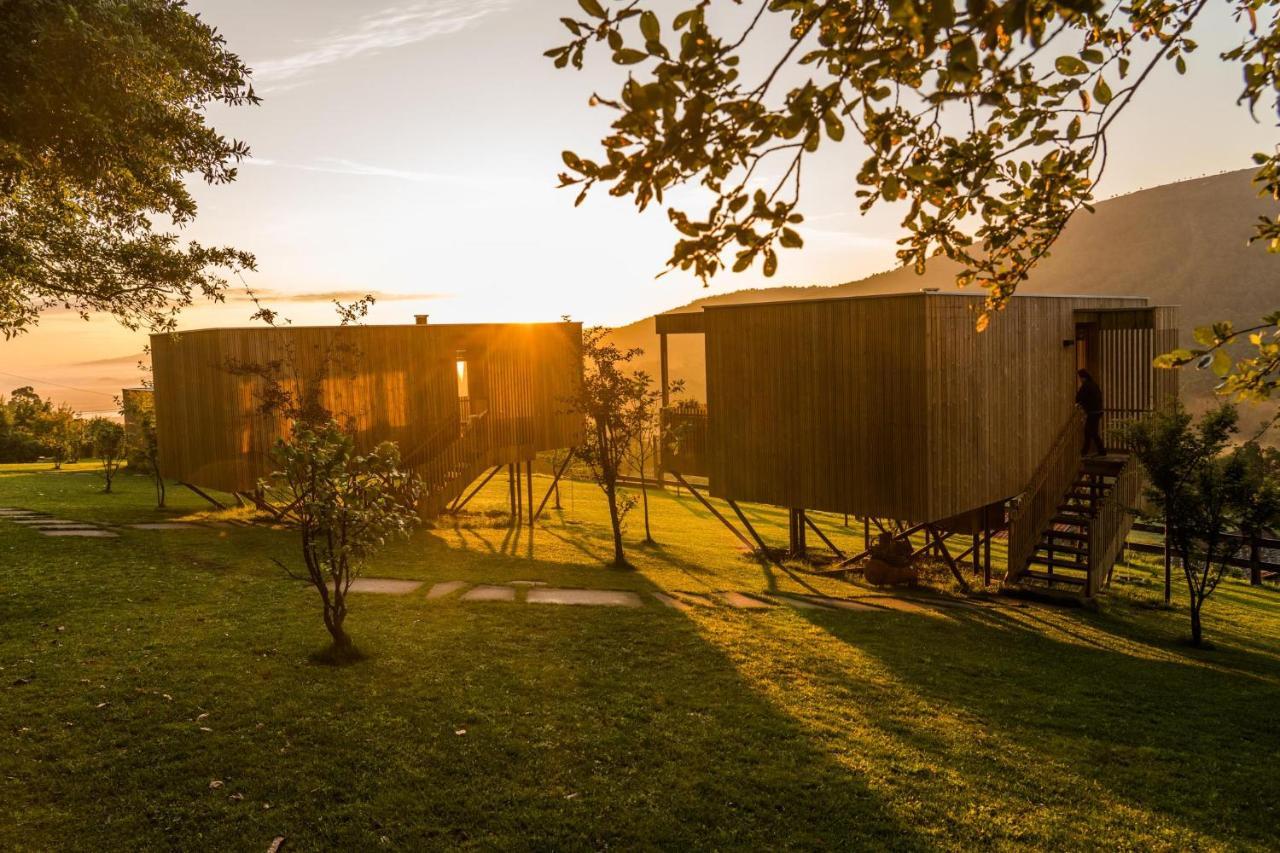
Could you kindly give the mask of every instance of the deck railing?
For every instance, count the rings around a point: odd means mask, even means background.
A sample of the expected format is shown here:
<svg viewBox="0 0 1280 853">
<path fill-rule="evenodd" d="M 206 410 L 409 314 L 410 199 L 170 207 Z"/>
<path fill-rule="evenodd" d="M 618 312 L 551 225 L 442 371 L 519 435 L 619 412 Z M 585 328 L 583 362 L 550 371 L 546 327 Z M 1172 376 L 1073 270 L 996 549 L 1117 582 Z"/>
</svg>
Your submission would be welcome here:
<svg viewBox="0 0 1280 853">
<path fill-rule="evenodd" d="M 1065 492 L 1075 479 L 1080 464 L 1084 414 L 1076 408 L 1069 419 L 1062 427 L 1049 451 L 1027 484 L 1016 507 L 1011 513 L 1009 528 L 1006 582 L 1013 581 L 1022 574 L 1040 539 L 1044 529 L 1055 514 Z"/>
<path fill-rule="evenodd" d="M 1111 568 L 1123 547 L 1132 524 L 1141 486 L 1141 473 L 1138 465 L 1131 457 L 1125 464 L 1110 491 L 1095 504 L 1094 513 L 1088 532 L 1088 560 L 1089 568 L 1086 595 L 1095 596 L 1106 584 Z"/>
<path fill-rule="evenodd" d="M 662 409 L 661 419 L 663 440 L 662 461 L 664 470 L 697 476 L 705 476 L 708 427 L 708 412 L 706 406 L 696 403 L 682 403 Z"/>
</svg>

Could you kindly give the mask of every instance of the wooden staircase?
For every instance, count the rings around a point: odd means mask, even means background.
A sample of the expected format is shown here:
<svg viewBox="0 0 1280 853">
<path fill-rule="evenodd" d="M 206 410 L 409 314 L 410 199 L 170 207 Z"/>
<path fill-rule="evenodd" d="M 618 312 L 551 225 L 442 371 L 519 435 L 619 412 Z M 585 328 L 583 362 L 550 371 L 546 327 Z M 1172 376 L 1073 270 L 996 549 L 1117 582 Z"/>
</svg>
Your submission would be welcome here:
<svg viewBox="0 0 1280 853">
<path fill-rule="evenodd" d="M 482 414 L 471 416 L 466 423 L 447 426 L 413 452 L 404 457 L 405 466 L 413 469 L 421 479 L 424 490 L 419 512 L 424 519 L 439 515 L 487 468 L 494 464 L 490 461 L 491 449 L 488 418 Z"/>
<path fill-rule="evenodd" d="M 1108 584 L 1112 567 L 1121 551 L 1132 523 L 1140 485 L 1139 465 L 1126 453 L 1116 453 L 1101 457 L 1082 457 L 1079 450 L 1083 418 L 1076 415 L 1065 424 L 1057 440 L 1018 500 L 1009 522 L 1008 566 L 1003 586 L 1008 590 L 1035 588 L 1090 598 Z"/>
<path fill-rule="evenodd" d="M 1087 594 L 1090 577 L 1090 535 L 1104 501 L 1111 496 L 1126 467 L 1131 464 L 1126 454 L 1083 459 L 1076 476 L 1041 534 L 1018 579 L 1023 583 L 1034 581 L 1045 585 L 1051 589 L 1058 588 Z M 1102 568 L 1109 574 L 1111 566 Z"/>
</svg>

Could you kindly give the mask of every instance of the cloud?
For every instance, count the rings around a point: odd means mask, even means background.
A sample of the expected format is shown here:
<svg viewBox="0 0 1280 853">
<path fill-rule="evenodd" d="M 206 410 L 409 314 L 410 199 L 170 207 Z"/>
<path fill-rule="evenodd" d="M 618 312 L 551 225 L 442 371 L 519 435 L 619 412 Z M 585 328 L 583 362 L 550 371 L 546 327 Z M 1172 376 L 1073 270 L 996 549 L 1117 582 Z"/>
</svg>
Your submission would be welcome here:
<svg viewBox="0 0 1280 853">
<path fill-rule="evenodd" d="M 334 300 L 342 302 L 351 302 L 362 298 L 367 295 L 372 295 L 377 302 L 422 301 L 449 298 L 451 294 L 441 293 L 406 293 L 360 290 L 341 290 L 306 292 L 284 291 L 269 289 L 254 289 L 254 293 L 258 300 L 267 303 L 278 302 L 293 303 L 330 302 Z M 228 300 L 238 302 L 249 302 L 252 298 L 246 293 L 229 294 Z"/>
<path fill-rule="evenodd" d="M 486 187 L 508 189 L 516 185 L 531 186 L 535 184 L 525 179 L 491 176 L 490 177 L 387 167 L 334 157 L 319 157 L 309 164 L 258 158 L 249 158 L 241 162 L 245 166 L 272 167 L 317 173 L 363 177 L 385 178 L 416 183 L 452 184 L 476 188 Z"/>
<path fill-rule="evenodd" d="M 417 43 L 436 37 L 456 33 L 479 20 L 508 6 L 511 0 L 418 0 L 404 5 L 393 6 L 365 16 L 359 20 L 351 32 L 335 32 L 293 55 L 257 63 L 253 75 L 255 83 L 264 91 L 278 91 L 298 85 L 299 80 L 320 67 Z"/>
<path fill-rule="evenodd" d="M 134 353 L 85 361 L 70 363 L 71 367 L 104 366 L 134 367 L 140 362 L 144 361 L 149 357 L 145 351 L 139 351 Z"/>
</svg>

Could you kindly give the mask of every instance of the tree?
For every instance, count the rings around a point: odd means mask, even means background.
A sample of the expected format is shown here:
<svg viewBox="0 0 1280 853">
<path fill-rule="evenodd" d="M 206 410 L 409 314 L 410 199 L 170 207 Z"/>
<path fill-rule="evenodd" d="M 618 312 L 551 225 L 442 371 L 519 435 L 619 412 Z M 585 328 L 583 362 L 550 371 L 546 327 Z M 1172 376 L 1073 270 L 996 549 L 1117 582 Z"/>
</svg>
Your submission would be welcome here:
<svg viewBox="0 0 1280 853">
<path fill-rule="evenodd" d="M 153 480 L 157 508 L 164 508 L 166 504 L 166 486 L 160 469 L 158 438 L 154 407 L 144 403 L 137 397 L 127 397 L 122 406 L 122 413 L 126 418 L 126 422 L 133 426 L 133 430 L 126 430 L 126 454 L 131 469 L 136 465 Z"/>
<path fill-rule="evenodd" d="M 640 480 L 646 544 L 654 544 L 650 524 L 649 504 L 647 494 L 647 473 L 654 466 L 660 452 L 659 448 L 661 408 L 661 391 L 656 394 L 647 394 L 636 402 L 633 411 L 635 422 L 635 438 L 627 448 L 627 460 L 637 472 Z M 679 380 L 671 384 L 668 392 L 677 393 L 682 390 L 683 382 Z"/>
<path fill-rule="evenodd" d="M 1203 645 L 1202 608 L 1219 584 L 1230 560 L 1238 556 L 1242 546 L 1233 534 L 1243 532 L 1265 514 L 1275 518 L 1275 503 L 1266 508 L 1261 501 L 1273 502 L 1275 485 L 1261 485 L 1250 470 L 1250 451 L 1241 447 L 1227 449 L 1230 436 L 1236 431 L 1237 413 L 1229 403 L 1204 414 L 1196 424 L 1180 402 L 1126 428 L 1126 439 L 1144 469 L 1148 479 L 1147 496 L 1155 510 L 1164 518 L 1169 545 L 1179 558 L 1188 588 L 1192 645 Z"/>
<path fill-rule="evenodd" d="M 627 370 L 629 364 L 644 352 L 638 348 L 621 350 L 608 341 L 609 329 L 594 327 L 583 331 L 583 352 L 586 368 L 583 382 L 572 402 L 573 410 L 585 416 L 587 424 L 583 440 L 577 451 L 578 457 L 587 464 L 593 479 L 605 494 L 608 504 L 614 544 L 614 567 L 628 568 L 622 538 L 623 523 L 627 514 L 636 502 L 634 497 L 619 494 L 618 481 L 628 454 L 642 428 L 644 412 L 654 406 L 661 395 L 646 372 Z"/>
<path fill-rule="evenodd" d="M 105 481 L 104 492 L 111 493 L 114 478 L 123 461 L 126 449 L 124 428 L 121 424 L 103 417 L 97 417 L 90 420 L 86 426 L 86 431 L 92 442 L 93 452 L 100 462 L 102 475 Z"/>
<path fill-rule="evenodd" d="M 55 470 L 61 469 L 63 463 L 78 456 L 79 447 L 82 442 L 84 424 L 70 407 L 63 405 L 51 410 L 43 420 L 42 429 L 43 440 L 53 460 Z"/>
<path fill-rule="evenodd" d="M 1263 448 L 1255 441 L 1250 441 L 1241 447 L 1239 451 L 1244 469 L 1245 482 L 1243 487 L 1245 498 L 1239 522 L 1240 533 L 1248 540 L 1251 585 L 1257 586 L 1262 584 L 1261 556 L 1259 539 L 1269 535 L 1280 525 L 1280 453 L 1274 448 Z"/>
<path fill-rule="evenodd" d="M 348 592 L 369 557 L 393 537 L 406 537 L 418 519 L 416 508 L 422 492 L 415 475 L 400 469 L 400 452 L 394 443 L 384 442 L 365 455 L 357 455 L 352 437 L 337 421 L 331 419 L 319 424 L 295 423 L 289 437 L 277 440 L 272 455 L 279 468 L 271 477 L 287 494 L 300 531 L 303 560 L 307 570 L 307 579 L 321 596 L 323 621 L 331 636 L 333 658 L 340 662 L 358 656 L 345 628 Z"/>
<path fill-rule="evenodd" d="M 111 313 L 127 327 L 173 328 L 175 315 L 198 295 L 219 300 L 227 284 L 219 272 L 254 268 L 253 255 L 233 249 L 180 243 L 177 234 L 156 230 L 156 219 L 182 227 L 194 219 L 198 209 L 184 181 L 193 172 L 212 185 L 235 180 L 235 163 L 250 154 L 246 144 L 225 138 L 205 122 L 208 106 L 257 104 L 246 67 L 214 29 L 186 8 L 184 0 L 10 0 L 0 5 L 0 195 L 0 331 L 8 338 L 31 327 L 44 309 L 66 308 L 86 317 L 93 312 Z"/>
<path fill-rule="evenodd" d="M 740 272 L 760 260 L 766 277 L 777 271 L 777 248 L 800 248 L 802 166 L 821 147 L 855 137 L 864 148 L 857 193 L 863 213 L 883 204 L 902 202 L 904 230 L 897 258 L 921 271 L 937 255 L 960 263 L 957 285 L 979 284 L 988 296 L 977 326 L 983 329 L 1052 246 L 1074 214 L 1090 207 L 1106 166 L 1108 131 L 1162 65 L 1183 74 L 1197 46 L 1190 33 L 1208 1 L 1105 3 L 1100 0 L 923 0 L 857 3 L 846 0 L 756 0 L 738 14 L 707 15 L 707 0 L 687 0 L 666 27 L 637 0 L 578 0 L 585 16 L 562 18 L 572 40 L 546 52 L 558 67 L 582 68 L 587 49 L 597 43 L 630 72 L 615 97 L 592 95 L 591 103 L 609 110 L 614 119 L 595 160 L 566 150 L 560 185 L 577 189 L 579 202 L 597 185 L 644 208 L 679 186 L 698 183 L 709 203 L 702 214 L 669 207 L 668 214 L 679 236 L 666 267 L 694 271 L 705 282 L 726 267 Z M 1243 75 L 1240 103 L 1280 109 L 1280 0 L 1229 0 L 1241 39 L 1219 59 L 1240 65 Z M 1242 359 L 1226 390 L 1265 396 L 1280 378 L 1280 311 L 1253 330 L 1254 359 Z M 1280 199 L 1280 149 L 1255 155 L 1259 192 Z M 1207 347 L 1222 347 L 1248 336 L 1220 323 L 1200 334 Z M 1263 218 L 1253 235 L 1280 252 L 1280 218 Z M 1211 358 L 1224 376 L 1232 365 L 1225 353 Z M 1203 356 L 1186 350 L 1173 360 L 1180 363 Z"/>
</svg>

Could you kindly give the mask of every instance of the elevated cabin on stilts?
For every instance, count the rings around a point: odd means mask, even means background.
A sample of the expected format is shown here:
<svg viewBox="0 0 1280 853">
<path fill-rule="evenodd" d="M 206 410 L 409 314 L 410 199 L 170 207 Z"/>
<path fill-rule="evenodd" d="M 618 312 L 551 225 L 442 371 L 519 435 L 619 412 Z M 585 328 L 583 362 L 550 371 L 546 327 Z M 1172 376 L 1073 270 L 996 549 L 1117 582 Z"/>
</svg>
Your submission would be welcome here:
<svg viewBox="0 0 1280 853">
<path fill-rule="evenodd" d="M 734 506 L 741 500 L 790 508 L 792 553 L 806 550 L 806 527 L 822 536 L 806 510 L 846 513 L 863 519 L 867 530 L 925 534 L 926 546 L 956 567 L 966 562 L 990 576 L 991 537 L 1007 530 L 1009 558 L 1006 583 L 1046 584 L 1092 595 L 1104 584 L 1127 533 L 1138 488 L 1136 465 L 1123 453 L 1082 460 L 1083 417 L 1074 404 L 1078 368 L 1085 367 L 1098 379 L 1106 400 L 1103 433 L 1114 438 L 1121 422 L 1143 416 L 1177 394 L 1176 373 L 1152 368 L 1153 357 L 1176 346 L 1176 308 L 1150 306 L 1144 298 L 1018 296 L 979 334 L 974 328 L 982 296 L 922 292 L 905 294 L 727 305 L 656 317 L 665 385 L 668 334 L 704 334 L 707 404 L 665 407 L 663 468 L 688 485 L 686 477 L 705 477 L 707 491 Z"/>
<path fill-rule="evenodd" d="M 295 395 L 303 388 L 315 388 L 321 405 L 349 427 L 361 452 L 387 440 L 398 442 L 404 463 L 423 478 L 426 494 L 421 511 L 427 517 L 463 503 L 468 487 L 489 468 L 485 483 L 504 466 L 508 469 L 514 521 L 524 511 L 526 484 L 532 510 L 532 462 L 540 451 L 575 447 L 581 434 L 581 418 L 570 413 L 567 402 L 582 380 L 581 327 L 576 323 L 494 324 L 427 324 L 423 316 L 416 325 L 242 328 L 213 329 L 152 335 L 154 402 L 162 473 L 209 497 L 205 490 L 222 491 L 271 509 L 270 496 L 258 491 L 258 482 L 274 469 L 269 453 L 275 441 L 289 430 L 283 415 L 263 404 L 273 380 Z M 269 381 L 260 375 L 264 366 L 276 379 Z"/>
</svg>

